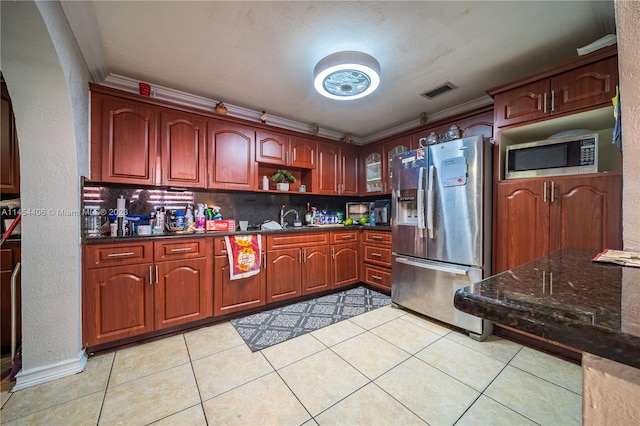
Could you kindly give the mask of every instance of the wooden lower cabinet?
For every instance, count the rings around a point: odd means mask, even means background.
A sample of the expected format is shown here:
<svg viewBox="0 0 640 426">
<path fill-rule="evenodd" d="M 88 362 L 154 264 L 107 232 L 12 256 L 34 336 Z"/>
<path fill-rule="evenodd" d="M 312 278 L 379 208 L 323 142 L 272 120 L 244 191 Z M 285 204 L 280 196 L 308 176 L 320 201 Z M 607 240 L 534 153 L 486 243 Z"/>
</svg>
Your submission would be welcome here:
<svg viewBox="0 0 640 426">
<path fill-rule="evenodd" d="M 365 283 L 380 287 L 387 290 L 391 289 L 391 231 L 365 230 L 363 234 L 363 266 L 362 279 Z"/>
<path fill-rule="evenodd" d="M 211 315 L 212 307 L 212 290 L 211 279 L 207 265 L 207 259 L 179 260 L 156 263 L 155 276 L 156 282 L 154 294 L 155 303 L 154 307 L 155 329 L 160 329 L 203 319 Z"/>
<path fill-rule="evenodd" d="M 620 249 L 622 245 L 622 208 L 621 204 L 622 188 L 622 176 L 618 174 L 599 174 L 594 175 L 522 179 L 500 182 L 497 186 L 497 214 L 495 218 L 496 237 L 494 251 L 494 273 L 498 273 L 527 262 L 555 250 L 565 247 L 603 249 Z"/>
<path fill-rule="evenodd" d="M 84 346 L 92 346 L 126 338 L 153 331 L 154 327 L 154 285 L 152 279 L 153 264 L 148 263 L 142 264 L 110 267 L 95 269 L 86 271 L 83 289 L 83 313 L 84 321 L 83 340 Z"/>
<path fill-rule="evenodd" d="M 233 280 L 230 279 L 230 266 L 225 245 L 224 238 L 215 238 L 214 243 L 215 256 L 214 269 L 214 306 L 213 315 L 217 316 L 232 313 L 265 305 L 266 301 L 266 267 L 265 262 L 267 257 L 263 254 L 262 261 L 263 263 L 261 272 L 250 277 Z"/>
<path fill-rule="evenodd" d="M 301 260 L 302 252 L 300 248 L 292 248 L 290 249 L 281 249 L 267 252 L 267 303 L 274 302 L 302 295 L 302 265 Z"/>
<path fill-rule="evenodd" d="M 302 267 L 302 294 L 308 294 L 324 290 L 328 290 L 332 288 L 331 277 L 331 271 L 330 266 L 331 260 L 328 246 L 320 246 L 318 247 L 308 247 L 302 248 L 302 255 L 301 257 L 303 262 Z"/>
<path fill-rule="evenodd" d="M 187 239 L 183 240 L 163 240 L 152 242 L 136 242 L 88 245 L 84 247 L 83 312 L 83 346 L 93 346 L 111 342 L 174 326 L 181 325 L 211 316 L 213 285 L 212 275 L 213 259 L 212 243 L 210 239 Z M 154 251 L 159 259 L 172 259 L 153 263 Z"/>
<path fill-rule="evenodd" d="M 331 253 L 332 261 L 331 265 L 333 288 L 339 287 L 359 282 L 360 281 L 358 272 L 360 267 L 359 243 L 350 243 L 348 244 L 339 244 L 331 246 Z"/>
<path fill-rule="evenodd" d="M 380 267 L 364 263 L 364 274 L 363 281 L 369 284 L 373 285 L 390 290 L 392 285 L 391 276 L 391 272 L 390 268 Z"/>
</svg>

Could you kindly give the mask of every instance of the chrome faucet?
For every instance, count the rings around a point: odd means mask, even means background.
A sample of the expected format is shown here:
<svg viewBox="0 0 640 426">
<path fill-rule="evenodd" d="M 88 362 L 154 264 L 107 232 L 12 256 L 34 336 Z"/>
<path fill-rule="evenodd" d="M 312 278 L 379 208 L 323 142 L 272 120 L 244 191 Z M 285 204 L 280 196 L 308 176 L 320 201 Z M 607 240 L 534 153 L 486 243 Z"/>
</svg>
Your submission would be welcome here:
<svg viewBox="0 0 640 426">
<path fill-rule="evenodd" d="M 285 212 L 284 210 L 286 205 L 282 205 L 282 207 L 280 213 L 280 225 L 284 228 L 286 225 L 286 221 L 285 223 L 284 218 L 290 213 L 295 213 L 295 220 L 298 221 L 299 219 L 298 212 L 294 209 L 290 209 Z"/>
</svg>

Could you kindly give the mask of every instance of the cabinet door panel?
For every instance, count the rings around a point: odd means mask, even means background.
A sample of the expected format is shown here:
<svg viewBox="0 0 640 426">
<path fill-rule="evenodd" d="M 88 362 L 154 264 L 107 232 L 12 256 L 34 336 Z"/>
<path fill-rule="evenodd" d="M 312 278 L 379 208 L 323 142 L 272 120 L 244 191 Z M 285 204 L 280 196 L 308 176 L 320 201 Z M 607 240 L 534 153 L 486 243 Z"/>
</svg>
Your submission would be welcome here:
<svg viewBox="0 0 640 426">
<path fill-rule="evenodd" d="M 83 287 L 83 341 L 86 347 L 121 339 L 152 331 L 154 326 L 153 317 L 153 296 L 154 286 L 150 281 L 152 264 L 141 264 L 122 267 L 111 267 L 85 271 L 85 281 Z"/>
<path fill-rule="evenodd" d="M 161 180 L 162 184 L 167 185 L 173 184 L 191 187 L 204 187 L 206 161 L 205 150 L 205 120 L 194 115 L 169 112 L 163 111 L 161 115 L 161 142 L 163 169 L 162 167 Z"/>
<path fill-rule="evenodd" d="M 317 143 L 313 141 L 310 141 L 296 137 L 291 137 L 291 147 L 290 151 L 291 159 L 290 161 L 292 166 L 296 167 L 314 169 L 316 164 L 316 159 Z"/>
<path fill-rule="evenodd" d="M 249 277 L 236 280 L 230 280 L 230 265 L 227 256 L 216 256 L 215 260 L 214 297 L 214 316 L 226 314 L 265 305 L 266 294 L 266 269 L 263 264 L 263 269 L 259 274 Z"/>
<path fill-rule="evenodd" d="M 332 247 L 333 260 L 332 265 L 333 282 L 334 288 L 358 282 L 359 280 L 359 274 L 358 272 L 360 267 L 359 254 L 359 244 L 355 243 L 350 244 L 333 245 Z"/>
<path fill-rule="evenodd" d="M 266 163 L 282 165 L 287 165 L 287 156 L 289 149 L 289 137 L 283 134 L 258 130 L 256 133 L 256 143 L 257 147 L 256 156 L 256 161 Z"/>
<path fill-rule="evenodd" d="M 321 246 L 314 248 L 303 248 L 303 255 L 302 290 L 303 294 L 307 294 L 319 291 L 331 289 L 331 274 L 330 263 L 329 246 Z"/>
<path fill-rule="evenodd" d="M 339 153 L 340 155 L 340 150 L 337 146 L 326 144 L 318 144 L 318 193 L 323 194 L 337 194 L 338 190 L 338 185 L 340 177 L 340 167 L 341 163 Z"/>
<path fill-rule="evenodd" d="M 498 202 L 496 225 L 496 253 L 494 273 L 501 272 L 541 256 L 548 252 L 549 246 L 549 209 L 548 198 L 545 203 L 544 180 L 533 179 L 528 181 L 506 182 L 501 182 L 498 186 L 497 196 Z"/>
<path fill-rule="evenodd" d="M 131 101 L 122 101 L 108 97 L 103 97 L 98 107 L 101 108 L 102 144 L 102 182 L 119 183 L 155 184 L 157 116 L 157 109 Z"/>
<path fill-rule="evenodd" d="M 254 133 L 252 129 L 240 126 L 210 121 L 208 158 L 209 164 L 209 188 L 256 190 L 256 185 L 254 181 Z"/>
<path fill-rule="evenodd" d="M 301 279 L 301 250 L 297 248 L 272 251 L 267 253 L 267 303 L 298 296 L 302 294 Z"/>
<path fill-rule="evenodd" d="M 365 154 L 364 161 L 364 189 L 366 193 L 382 193 L 384 187 L 382 165 L 382 154 L 378 151 L 373 151 Z"/>
<path fill-rule="evenodd" d="M 178 325 L 205 318 L 211 315 L 212 299 L 212 281 L 207 271 L 207 259 L 196 259 L 187 261 L 181 260 L 157 263 L 156 267 L 157 275 L 157 283 L 155 291 L 155 325 L 157 329 Z"/>
<path fill-rule="evenodd" d="M 617 57 L 612 57 L 605 60 L 563 73 L 551 79 L 551 87 L 554 92 L 554 106 L 553 113 L 572 111 L 587 107 L 592 108 L 600 104 L 610 105 L 611 99 L 615 96 L 615 92 L 618 82 Z"/>
<path fill-rule="evenodd" d="M 506 92 L 495 95 L 494 99 L 495 117 L 495 123 L 498 127 L 525 122 L 548 116 L 550 108 L 550 101 L 549 97 L 550 83 L 548 79 L 544 79 Z"/>
<path fill-rule="evenodd" d="M 603 249 L 608 248 L 615 249 L 621 247 L 620 229 L 621 217 L 621 184 L 621 176 L 605 176 L 596 178 L 579 178 L 554 181 L 556 197 L 551 206 L 550 224 L 551 232 L 550 251 L 565 247 Z"/>
<path fill-rule="evenodd" d="M 341 195 L 359 195 L 358 169 L 359 156 L 354 150 L 348 149 L 341 149 L 342 168 L 340 176 L 340 182 L 342 186 L 340 191 Z"/>
</svg>

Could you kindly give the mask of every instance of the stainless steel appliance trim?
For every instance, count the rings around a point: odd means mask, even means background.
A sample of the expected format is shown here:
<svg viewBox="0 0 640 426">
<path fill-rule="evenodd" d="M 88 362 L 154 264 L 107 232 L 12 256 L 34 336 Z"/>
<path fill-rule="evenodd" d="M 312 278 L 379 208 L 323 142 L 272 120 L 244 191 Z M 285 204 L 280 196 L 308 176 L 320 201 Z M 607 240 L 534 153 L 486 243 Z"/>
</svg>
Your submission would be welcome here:
<svg viewBox="0 0 640 426">
<path fill-rule="evenodd" d="M 407 258 L 399 257 L 395 259 L 399 263 L 417 267 L 425 269 L 430 269 L 450 273 L 461 275 L 468 275 L 469 268 L 464 267 L 460 266 L 456 266 L 449 264 L 441 264 L 433 262 L 423 261 L 413 261 Z"/>
</svg>

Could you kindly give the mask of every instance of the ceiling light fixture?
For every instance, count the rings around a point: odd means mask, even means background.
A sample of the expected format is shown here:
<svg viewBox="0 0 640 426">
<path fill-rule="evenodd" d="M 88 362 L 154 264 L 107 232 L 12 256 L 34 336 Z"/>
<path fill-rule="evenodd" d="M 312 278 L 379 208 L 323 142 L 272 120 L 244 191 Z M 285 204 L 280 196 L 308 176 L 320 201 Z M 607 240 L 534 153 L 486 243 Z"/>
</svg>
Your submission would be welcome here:
<svg viewBox="0 0 640 426">
<path fill-rule="evenodd" d="M 345 51 L 332 54 L 322 59 L 316 66 L 314 70 L 314 85 L 317 91 L 322 95 L 329 98 L 339 100 L 349 100 L 363 98 L 376 90 L 380 82 L 380 66 L 376 59 L 365 53 L 354 51 Z"/>
</svg>

